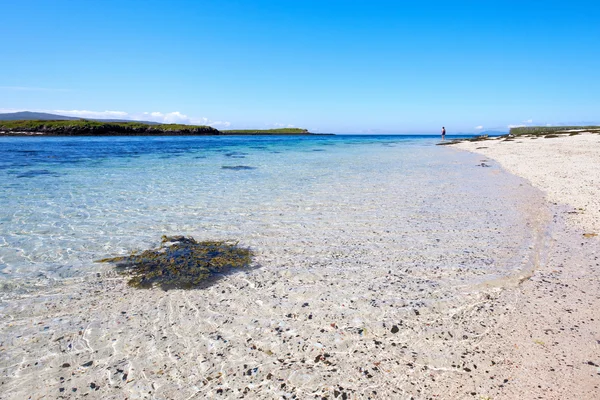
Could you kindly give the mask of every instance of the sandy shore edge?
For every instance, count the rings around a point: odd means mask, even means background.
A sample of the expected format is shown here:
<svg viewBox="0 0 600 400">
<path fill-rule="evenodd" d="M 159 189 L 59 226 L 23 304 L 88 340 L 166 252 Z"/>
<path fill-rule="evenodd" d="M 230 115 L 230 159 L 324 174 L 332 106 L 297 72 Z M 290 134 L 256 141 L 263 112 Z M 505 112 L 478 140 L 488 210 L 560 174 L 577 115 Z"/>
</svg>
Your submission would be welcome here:
<svg viewBox="0 0 600 400">
<path fill-rule="evenodd" d="M 541 262 L 530 278 L 514 290 L 504 291 L 495 303 L 497 308 L 513 304 L 512 312 L 482 342 L 478 348 L 487 348 L 487 356 L 479 357 L 483 363 L 490 358 L 503 361 L 487 366 L 487 373 L 478 372 L 470 377 L 478 393 L 487 393 L 491 399 L 535 398 L 560 399 L 596 398 L 600 396 L 600 319 L 597 312 L 600 306 L 600 239 L 600 202 L 600 134 L 584 134 L 551 138 L 515 138 L 507 141 L 501 138 L 476 142 L 462 142 L 451 147 L 481 154 L 481 163 L 498 163 L 513 174 L 523 177 L 545 193 L 553 215 L 546 259 Z"/>
</svg>

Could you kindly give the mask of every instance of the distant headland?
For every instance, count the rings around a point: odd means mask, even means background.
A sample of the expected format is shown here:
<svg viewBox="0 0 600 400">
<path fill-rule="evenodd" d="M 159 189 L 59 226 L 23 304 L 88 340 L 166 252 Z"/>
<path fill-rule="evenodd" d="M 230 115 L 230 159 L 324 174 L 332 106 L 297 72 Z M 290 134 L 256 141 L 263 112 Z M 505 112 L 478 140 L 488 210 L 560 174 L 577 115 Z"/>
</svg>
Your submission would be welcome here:
<svg viewBox="0 0 600 400">
<path fill-rule="evenodd" d="M 205 136 L 216 135 L 310 135 L 309 130 L 298 128 L 287 128 L 260 130 L 218 130 L 210 126 L 198 125 L 170 124 L 162 124 L 146 121 L 106 120 L 81 119 L 51 114 L 26 112 L 0 114 L 0 136 L 132 136 L 188 136 L 200 135 Z"/>
</svg>

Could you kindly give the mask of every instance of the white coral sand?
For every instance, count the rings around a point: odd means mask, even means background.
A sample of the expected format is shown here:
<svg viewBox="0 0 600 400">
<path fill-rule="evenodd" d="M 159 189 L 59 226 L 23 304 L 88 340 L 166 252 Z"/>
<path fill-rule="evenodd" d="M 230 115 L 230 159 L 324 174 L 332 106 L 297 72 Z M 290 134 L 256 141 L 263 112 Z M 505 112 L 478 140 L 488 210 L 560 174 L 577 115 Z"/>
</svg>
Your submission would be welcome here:
<svg viewBox="0 0 600 400">
<path fill-rule="evenodd" d="M 497 139 L 478 142 L 463 142 L 454 147 L 478 153 L 499 163 L 511 172 L 525 178 L 545 193 L 553 213 L 546 257 L 539 264 L 532 277 L 514 290 L 505 290 L 495 302 L 496 309 L 508 306 L 511 311 L 499 319 L 478 347 L 478 351 L 486 350 L 486 356 L 479 357 L 487 373 L 482 373 L 481 367 L 469 382 L 477 393 L 485 393 L 495 400 L 522 398 L 567 399 L 598 398 L 600 394 L 600 319 L 597 314 L 600 307 L 600 239 L 600 188 L 600 134 L 582 134 L 552 138 L 518 138 L 508 141 Z"/>
</svg>

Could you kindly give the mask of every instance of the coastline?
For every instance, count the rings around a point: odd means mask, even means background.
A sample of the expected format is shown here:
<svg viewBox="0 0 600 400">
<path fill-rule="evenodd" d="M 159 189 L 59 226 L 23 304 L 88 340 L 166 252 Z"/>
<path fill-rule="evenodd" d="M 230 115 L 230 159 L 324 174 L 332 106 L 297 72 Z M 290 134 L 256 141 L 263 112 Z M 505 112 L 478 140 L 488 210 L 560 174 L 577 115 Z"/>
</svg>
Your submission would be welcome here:
<svg viewBox="0 0 600 400">
<path fill-rule="evenodd" d="M 546 138 L 542 137 L 516 137 L 508 139 L 498 138 L 474 142 L 461 142 L 449 146 L 485 155 L 499 162 L 504 169 L 531 182 L 532 185 L 545 192 L 550 203 L 567 205 L 574 208 L 567 218 L 568 222 L 593 232 L 600 233 L 600 174 L 598 167 L 600 140 L 600 134 L 581 133 L 577 135 Z"/>
<path fill-rule="evenodd" d="M 168 124 L 152 124 L 134 121 L 124 122 L 111 122 L 80 119 L 80 120 L 0 120 L 0 136 L 17 137 L 85 137 L 92 136 L 96 137 L 117 136 L 216 136 L 239 135 L 311 135 L 308 130 L 300 128 L 282 128 L 259 130 L 218 130 L 210 126 L 200 125 Z"/>
<path fill-rule="evenodd" d="M 546 258 L 539 264 L 530 278 L 514 289 L 505 290 L 496 301 L 495 308 L 506 308 L 510 312 L 497 321 L 495 330 L 483 340 L 478 349 L 487 348 L 486 356 L 477 357 L 483 362 L 487 362 L 485 374 L 480 370 L 470 376 L 469 383 L 480 392 L 484 392 L 494 399 L 532 398 L 557 399 L 595 398 L 600 392 L 600 320 L 596 315 L 600 305 L 600 270 L 598 253 L 600 246 L 600 221 L 600 170 L 597 165 L 600 158 L 600 134 L 581 134 L 549 138 L 515 137 L 508 141 L 499 138 L 476 142 L 461 142 L 450 147 L 481 154 L 483 163 L 498 163 L 507 170 L 530 181 L 532 185 L 545 193 L 552 215 Z M 490 358 L 502 361 L 490 364 Z"/>
<path fill-rule="evenodd" d="M 263 132 L 225 132 L 221 131 L 208 133 L 191 133 L 187 131 L 176 132 L 172 131 L 163 131 L 131 133 L 108 132 L 100 134 L 96 133 L 84 133 L 70 134 L 63 132 L 58 132 L 22 131 L 0 131 L 0 137 L 123 137 L 140 136 L 159 137 L 182 136 L 269 136 L 329 136 L 334 134 L 320 134 L 307 132 L 303 133 L 273 133 L 265 131 Z"/>
<path fill-rule="evenodd" d="M 126 280 L 111 269 L 44 290 L 40 295 L 23 296 L 0 305 L 0 392 L 8 398 L 79 397 L 87 395 L 91 398 L 247 397 L 251 398 L 577 398 L 594 393 L 594 344 L 586 342 L 574 350 L 571 345 L 593 335 L 596 290 L 587 280 L 595 248 L 593 237 L 582 246 L 577 227 L 563 227 L 560 219 L 572 209 L 550 206 L 555 213 L 547 258 L 537 265 L 532 278 L 516 287 L 516 282 L 499 287 L 458 289 L 458 298 L 449 302 L 445 285 L 430 285 L 433 277 L 429 271 L 418 271 L 418 262 L 393 253 L 401 241 L 419 240 L 432 226 L 420 224 L 424 212 L 431 211 L 427 206 L 410 215 L 417 221 L 412 232 L 407 232 L 407 216 L 397 212 L 403 208 L 400 201 L 407 188 L 385 170 L 386 181 L 357 181 L 355 175 L 344 193 L 347 206 L 341 208 L 333 200 L 340 195 L 324 187 L 330 197 L 311 203 L 309 198 L 286 198 L 287 235 L 298 240 L 258 235 L 252 244 L 264 250 L 256 262 L 260 268 L 223 276 L 202 290 L 139 291 L 126 286 Z M 466 232 L 479 219 L 494 226 L 508 217 L 509 207 L 517 202 L 503 203 L 500 198 L 484 197 L 484 186 L 498 186 L 501 192 L 522 191 L 521 196 L 540 196 L 524 207 L 543 205 L 540 191 L 500 169 L 475 166 L 478 156 L 468 155 L 467 186 L 474 186 L 470 199 L 459 197 L 462 215 L 459 218 L 467 223 L 459 234 L 448 234 L 443 240 L 459 251 L 480 246 L 480 254 L 503 253 L 507 248 L 485 249 L 485 237 Z M 457 282 L 471 273 L 448 267 L 454 264 L 446 255 L 443 265 L 424 263 Z M 439 206 L 456 201 L 442 187 L 432 184 L 430 189 L 444 200 L 433 211 L 450 218 L 457 209 L 444 209 Z M 457 184 L 447 167 L 446 187 Z M 509 241 L 514 232 L 506 232 L 498 244 Z M 470 220 L 476 204 L 483 213 Z M 422 244 L 436 250 L 435 239 Z M 302 218 L 291 218 L 292 206 Z M 447 147 L 439 154 L 453 153 L 453 147 Z M 554 366 L 559 355 L 566 360 Z M 451 163 L 435 164 L 439 169 Z"/>
</svg>

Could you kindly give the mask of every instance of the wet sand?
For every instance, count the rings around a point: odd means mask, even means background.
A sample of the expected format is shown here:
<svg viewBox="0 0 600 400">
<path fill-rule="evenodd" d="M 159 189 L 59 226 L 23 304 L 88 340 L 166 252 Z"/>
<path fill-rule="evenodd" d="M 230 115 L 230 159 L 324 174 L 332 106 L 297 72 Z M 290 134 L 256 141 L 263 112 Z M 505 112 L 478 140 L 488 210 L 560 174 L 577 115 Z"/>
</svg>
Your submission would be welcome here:
<svg viewBox="0 0 600 400">
<path fill-rule="evenodd" d="M 470 143 L 466 142 L 454 146 L 476 152 L 496 160 L 504 168 L 514 174 L 525 178 L 534 186 L 544 191 L 550 203 L 570 206 L 573 210 L 567 216 L 567 222 L 590 232 L 600 233 L 600 173 L 599 168 L 600 134 L 584 134 L 551 138 L 516 138 L 509 141 L 501 140 L 490 140 Z"/>
<path fill-rule="evenodd" d="M 495 326 L 476 347 L 474 360 L 479 363 L 477 371 L 471 371 L 467 380 L 474 393 L 483 394 L 493 399 L 535 398 L 552 399 L 600 398 L 600 253 L 600 226 L 600 134 L 583 134 L 556 138 L 518 138 L 513 141 L 493 140 L 460 144 L 453 147 L 480 153 L 482 162 L 499 162 L 505 169 L 525 178 L 545 193 L 553 214 L 546 258 L 541 262 L 531 278 L 512 290 L 505 290 L 494 303 L 494 307 L 502 314 L 495 319 Z"/>
<path fill-rule="evenodd" d="M 547 224 L 548 209 L 552 220 L 537 258 L 527 261 L 535 268 L 529 280 L 530 272 L 472 285 L 492 261 L 473 259 L 483 254 L 500 259 L 515 249 L 509 230 L 501 236 L 496 249 L 487 248 L 485 237 L 466 226 L 458 232 L 447 233 L 440 222 L 438 236 L 461 250 L 455 254 L 435 246 L 430 223 L 422 222 L 430 208 L 415 210 L 411 221 L 398 211 L 401 188 L 392 181 L 383 189 L 380 182 L 356 182 L 357 188 L 347 188 L 348 208 L 329 207 L 334 203 L 306 204 L 300 215 L 313 208 L 305 221 L 299 217 L 286 227 L 293 244 L 277 236 L 254 238 L 252 245 L 262 249 L 255 269 L 223 276 L 202 290 L 140 291 L 128 287 L 123 279 L 110 270 L 29 296 L 24 295 L 2 305 L 0 397 L 9 399 L 34 398 L 248 398 L 490 398 L 595 398 L 600 380 L 600 325 L 595 315 L 599 305 L 598 237 L 583 237 L 584 229 L 572 218 L 575 206 L 561 203 L 541 210 L 525 210 L 532 232 Z M 510 203 L 481 198 L 483 214 L 470 217 L 499 222 Z M 494 166 L 485 177 L 474 163 L 478 184 L 514 184 Z M 532 170 L 544 157 L 527 148 L 522 163 Z M 394 253 L 400 240 L 404 246 L 430 249 L 415 261 L 414 252 Z M 537 209 L 542 198 L 524 182 L 519 187 Z M 571 157 L 558 157 L 564 170 L 570 170 Z M 461 264 L 481 265 L 483 269 L 463 270 Z M 504 142 L 500 146 L 525 146 L 517 142 Z M 459 216 L 466 222 L 472 212 Z M 598 223 L 598 213 L 588 215 Z M 434 271 L 419 268 L 433 265 Z"/>
</svg>

